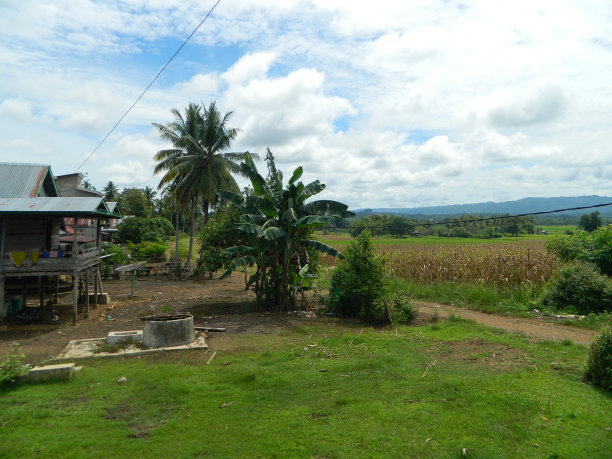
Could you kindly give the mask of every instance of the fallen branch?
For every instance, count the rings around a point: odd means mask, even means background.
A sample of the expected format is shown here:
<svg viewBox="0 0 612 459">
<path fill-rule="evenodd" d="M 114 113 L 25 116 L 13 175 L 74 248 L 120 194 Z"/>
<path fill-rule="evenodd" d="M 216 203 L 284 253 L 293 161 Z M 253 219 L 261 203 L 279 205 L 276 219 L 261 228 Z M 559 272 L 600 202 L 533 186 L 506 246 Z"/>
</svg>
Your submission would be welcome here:
<svg viewBox="0 0 612 459">
<path fill-rule="evenodd" d="M 225 332 L 227 328 L 223 327 L 212 327 L 198 326 L 194 326 L 194 330 L 200 331 L 215 332 Z"/>
<path fill-rule="evenodd" d="M 427 375 L 428 369 L 436 365 L 437 360 L 431 363 L 428 363 L 426 366 L 426 368 L 421 378 L 422 379 Z"/>
<path fill-rule="evenodd" d="M 217 352 L 215 351 L 207 362 L 206 365 L 209 365 L 212 360 L 213 360 L 216 355 Z"/>
<path fill-rule="evenodd" d="M 433 399 L 419 400 L 405 400 L 406 403 L 431 403 L 449 401 L 455 401 L 455 400 L 454 396 L 450 398 Z"/>
<path fill-rule="evenodd" d="M 225 403 L 219 406 L 220 409 L 222 409 L 230 406 L 234 404 L 235 403 L 237 402 L 235 401 L 230 401 L 232 402 Z"/>
</svg>

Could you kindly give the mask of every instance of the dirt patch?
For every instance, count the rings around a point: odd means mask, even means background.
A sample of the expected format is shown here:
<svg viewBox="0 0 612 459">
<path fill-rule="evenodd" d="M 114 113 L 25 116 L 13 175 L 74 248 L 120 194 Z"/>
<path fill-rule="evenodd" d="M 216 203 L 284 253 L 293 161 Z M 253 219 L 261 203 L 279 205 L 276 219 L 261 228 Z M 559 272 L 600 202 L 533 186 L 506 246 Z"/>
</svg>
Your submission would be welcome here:
<svg viewBox="0 0 612 459">
<path fill-rule="evenodd" d="M 518 318 L 484 313 L 447 305 L 419 301 L 414 303 L 418 306 L 420 320 L 426 320 L 436 316 L 443 320 L 453 315 L 492 327 L 514 332 L 519 332 L 532 339 L 558 341 L 569 340 L 576 344 L 589 345 L 598 333 L 597 331 L 553 324 L 540 319 L 530 318 Z"/>
<path fill-rule="evenodd" d="M 104 282 L 104 291 L 111 295 L 111 304 L 90 309 L 89 317 L 84 317 L 81 310 L 77 326 L 72 325 L 72 305 L 57 306 L 61 316 L 60 325 L 35 324 L 23 325 L 9 324 L 7 331 L 0 331 L 0 357 L 9 352 L 9 344 L 15 342 L 20 343 L 29 363 L 39 363 L 58 355 L 70 340 L 106 337 L 110 331 L 124 331 L 144 328 L 140 318 L 147 315 L 166 312 L 192 312 L 196 326 L 225 327 L 226 333 L 208 333 L 207 344 L 214 350 L 235 350 L 245 347 L 252 349 L 265 340 L 282 342 L 283 330 L 307 323 L 325 323 L 325 319 L 315 319 L 301 312 L 281 313 L 249 312 L 255 310 L 253 293 L 244 289 L 244 281 L 241 276 L 235 275 L 223 280 L 185 280 L 181 281 L 147 277 L 136 281 L 133 296 L 130 280 Z M 450 306 L 419 302 L 416 324 L 429 323 L 435 314 L 442 319 L 454 315 L 494 327 L 519 332 L 536 339 L 561 341 L 567 339 L 580 344 L 589 344 L 598 332 L 551 324 L 537 319 L 520 319 L 476 312 Z M 251 347 L 250 339 L 265 336 L 270 339 L 254 340 Z M 491 348 L 491 352 L 503 355 L 503 350 Z M 249 339 L 242 339 L 246 335 Z"/>
<path fill-rule="evenodd" d="M 254 296 L 252 292 L 245 290 L 243 278 L 235 275 L 223 280 L 175 280 L 144 278 L 135 282 L 134 295 L 131 295 L 131 282 L 127 280 L 103 282 L 104 291 L 111 295 L 111 304 L 90 309 L 89 317 L 84 317 L 80 307 L 77 325 L 72 325 L 72 305 L 58 305 L 56 309 L 60 312 L 61 320 L 59 325 L 35 324 L 21 325 L 9 323 L 7 331 L 0 331 L 0 357 L 9 352 L 9 343 L 18 342 L 30 363 L 39 363 L 58 355 L 70 340 L 106 337 L 110 331 L 120 331 L 143 329 L 144 325 L 140 318 L 147 315 L 166 312 L 192 312 L 195 325 L 226 328 L 226 333 L 210 333 L 207 342 L 214 343 L 213 349 L 230 349 L 233 345 L 234 337 L 240 334 L 263 335 L 278 334 L 282 329 L 310 321 L 303 314 L 248 312 L 254 308 Z"/>
<path fill-rule="evenodd" d="M 444 342 L 443 345 L 431 350 L 433 360 L 437 360 L 439 364 L 447 365 L 456 362 L 461 362 L 462 366 L 465 362 L 470 362 L 475 365 L 488 367 L 494 369 L 502 370 L 508 368 L 530 365 L 533 359 L 527 354 L 517 349 L 499 344 L 493 343 L 480 339 L 470 339 L 450 342 Z"/>
</svg>

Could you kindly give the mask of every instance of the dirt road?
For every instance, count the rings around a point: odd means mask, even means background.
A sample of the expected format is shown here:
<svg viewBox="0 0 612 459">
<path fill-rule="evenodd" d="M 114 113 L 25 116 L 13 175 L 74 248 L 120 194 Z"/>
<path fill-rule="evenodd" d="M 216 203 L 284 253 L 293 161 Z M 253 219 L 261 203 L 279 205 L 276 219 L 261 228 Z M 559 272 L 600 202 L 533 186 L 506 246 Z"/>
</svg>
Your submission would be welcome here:
<svg viewBox="0 0 612 459">
<path fill-rule="evenodd" d="M 596 331 L 583 329 L 551 323 L 541 319 L 533 318 L 518 318 L 485 313 L 474 311 L 452 306 L 425 302 L 415 302 L 419 308 L 420 313 L 432 316 L 436 314 L 441 318 L 449 317 L 451 314 L 463 318 L 474 321 L 481 324 L 514 332 L 520 332 L 533 339 L 542 340 L 562 341 L 567 339 L 578 344 L 589 345 L 598 332 Z"/>
</svg>

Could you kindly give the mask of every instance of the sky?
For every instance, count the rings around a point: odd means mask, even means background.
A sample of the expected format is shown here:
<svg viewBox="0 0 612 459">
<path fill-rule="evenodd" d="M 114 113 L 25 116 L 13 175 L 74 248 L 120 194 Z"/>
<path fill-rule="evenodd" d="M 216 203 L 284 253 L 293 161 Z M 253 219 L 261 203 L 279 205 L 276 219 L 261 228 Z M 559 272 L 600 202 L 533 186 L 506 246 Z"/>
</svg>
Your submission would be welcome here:
<svg viewBox="0 0 612 459">
<path fill-rule="evenodd" d="M 408 207 L 514 200 L 519 198 L 592 195 L 612 196 L 612 2 L 589 1 L 391 0 L 222 0 L 212 14 L 103 145 L 80 169 L 99 191 L 111 180 L 121 188 L 157 186 L 161 177 L 153 175 L 155 152 L 168 147 L 151 123 L 173 122 L 172 107 L 183 112 L 190 102 L 207 105 L 214 101 L 221 112 L 233 112 L 228 126 L 241 129 L 231 151 L 264 153 L 269 146 L 286 178 L 301 164 L 305 182 L 317 179 L 328 186 L 318 197 L 343 201 L 351 208 Z M 74 173 L 213 6 L 216 0 L 4 0 L 0 4 L 0 161 L 50 164 L 55 175 Z"/>
</svg>

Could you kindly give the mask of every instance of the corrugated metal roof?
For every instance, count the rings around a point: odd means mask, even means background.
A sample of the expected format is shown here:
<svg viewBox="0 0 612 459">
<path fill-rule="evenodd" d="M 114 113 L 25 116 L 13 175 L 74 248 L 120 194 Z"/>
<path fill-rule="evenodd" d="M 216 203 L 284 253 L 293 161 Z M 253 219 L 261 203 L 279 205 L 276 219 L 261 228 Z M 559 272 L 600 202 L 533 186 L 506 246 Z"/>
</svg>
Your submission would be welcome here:
<svg viewBox="0 0 612 459">
<path fill-rule="evenodd" d="M 41 184 L 47 173 L 50 166 L 46 165 L 9 163 L 0 163 L 0 197 L 17 198 L 25 198 L 34 197 L 38 194 Z"/>
<path fill-rule="evenodd" d="M 67 215 L 89 215 L 112 216 L 103 200 L 99 198 L 73 197 L 42 197 L 38 198 L 0 198 L 0 214 L 44 214 Z"/>
<path fill-rule="evenodd" d="M 117 218 L 121 218 L 121 213 L 118 207 L 118 203 L 116 202 L 106 202 L 106 204 L 109 210 L 113 217 Z"/>
</svg>

